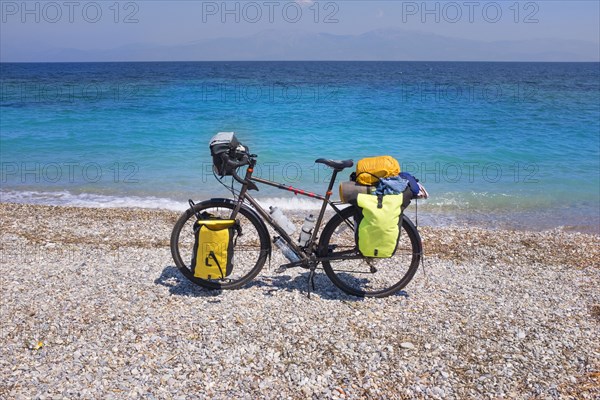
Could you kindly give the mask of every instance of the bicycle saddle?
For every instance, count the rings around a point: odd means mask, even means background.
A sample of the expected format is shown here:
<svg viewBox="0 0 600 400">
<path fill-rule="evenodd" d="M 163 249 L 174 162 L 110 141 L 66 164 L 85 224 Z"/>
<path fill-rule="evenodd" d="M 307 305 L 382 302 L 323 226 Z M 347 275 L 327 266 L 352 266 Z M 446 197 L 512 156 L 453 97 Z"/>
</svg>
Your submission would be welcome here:
<svg viewBox="0 0 600 400">
<path fill-rule="evenodd" d="M 328 166 L 332 168 L 337 171 L 341 171 L 346 168 L 351 167 L 354 165 L 352 160 L 351 159 L 347 160 L 330 160 L 328 159 L 320 158 L 315 161 L 315 163 L 320 163 Z"/>
</svg>

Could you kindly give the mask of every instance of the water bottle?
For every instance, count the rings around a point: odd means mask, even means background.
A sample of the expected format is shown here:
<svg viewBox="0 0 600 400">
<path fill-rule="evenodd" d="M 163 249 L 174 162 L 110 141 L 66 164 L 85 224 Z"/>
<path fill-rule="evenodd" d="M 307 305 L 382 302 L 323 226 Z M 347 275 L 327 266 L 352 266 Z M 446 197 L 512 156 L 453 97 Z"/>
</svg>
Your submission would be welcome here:
<svg viewBox="0 0 600 400">
<path fill-rule="evenodd" d="M 299 240 L 299 245 L 302 247 L 306 246 L 307 242 L 308 242 L 312 235 L 312 230 L 314 229 L 315 225 L 315 220 L 314 216 L 311 214 L 307 217 L 306 217 L 301 229 Z"/>
<path fill-rule="evenodd" d="M 278 207 L 274 207 L 270 206 L 270 214 L 273 219 L 288 235 L 292 235 L 296 229 L 295 225 L 289 221 L 289 220 Z"/>
<path fill-rule="evenodd" d="M 274 242 L 281 251 L 286 258 L 291 262 L 296 262 L 300 260 L 299 256 L 291 249 L 283 239 L 279 237 L 275 237 Z"/>
</svg>

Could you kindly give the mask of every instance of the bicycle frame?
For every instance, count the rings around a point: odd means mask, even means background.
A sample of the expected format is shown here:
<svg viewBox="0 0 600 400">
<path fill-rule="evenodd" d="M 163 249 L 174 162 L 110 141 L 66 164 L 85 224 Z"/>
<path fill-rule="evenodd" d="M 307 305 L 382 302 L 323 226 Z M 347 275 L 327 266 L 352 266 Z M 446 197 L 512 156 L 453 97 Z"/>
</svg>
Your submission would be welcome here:
<svg viewBox="0 0 600 400">
<path fill-rule="evenodd" d="M 325 196 L 320 195 L 276 182 L 252 176 L 256 160 L 251 160 L 249 167 L 247 169 L 242 187 L 238 196 L 237 205 L 231 217 L 233 220 L 246 199 L 262 218 L 268 222 L 273 228 L 296 253 L 302 260 L 287 265 L 297 265 L 302 264 L 310 260 L 312 254 L 314 254 L 314 245 L 328 205 L 338 214 L 342 211 L 337 207 L 335 202 L 331 201 L 332 191 L 334 185 L 339 171 L 334 168 Z M 247 182 L 255 182 L 274 187 L 278 189 L 293 192 L 294 194 L 314 198 L 322 201 L 322 205 L 311 236 L 304 248 L 299 247 L 294 240 L 274 221 L 269 212 L 262 208 L 258 202 L 248 192 L 251 185 Z M 315 258 L 315 261 L 319 261 L 324 258 Z"/>
</svg>

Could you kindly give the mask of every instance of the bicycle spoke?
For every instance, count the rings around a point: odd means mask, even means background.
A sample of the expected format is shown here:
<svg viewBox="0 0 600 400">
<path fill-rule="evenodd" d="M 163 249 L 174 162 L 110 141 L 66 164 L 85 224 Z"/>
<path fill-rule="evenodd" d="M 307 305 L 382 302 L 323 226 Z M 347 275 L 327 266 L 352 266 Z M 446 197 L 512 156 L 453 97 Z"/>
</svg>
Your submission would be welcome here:
<svg viewBox="0 0 600 400">
<path fill-rule="evenodd" d="M 332 219 L 331 226 L 323 235 L 324 242 L 321 246 L 330 250 L 323 260 L 323 267 L 334 284 L 351 294 L 362 296 L 385 296 L 393 293 L 401 288 L 409 282 L 417 268 L 420 258 L 418 250 L 414 247 L 418 242 L 414 232 L 409 232 L 410 224 L 403 224 L 397 247 L 393 256 L 389 258 L 367 258 L 360 255 L 356 248 L 354 229 L 349 229 L 347 224 L 340 217 Z M 346 214 L 353 213 L 349 209 Z M 336 228 L 332 228 L 336 224 L 340 226 Z M 355 254 L 354 258 L 349 254 Z"/>
<path fill-rule="evenodd" d="M 210 288 L 220 288 L 224 289 L 240 287 L 255 276 L 263 266 L 268 254 L 268 233 L 258 219 L 249 211 L 242 208 L 236 217 L 242 231 L 241 236 L 236 233 L 229 248 L 232 253 L 230 270 L 228 266 L 228 276 L 223 279 L 206 280 L 195 277 L 192 271 L 191 261 L 195 242 L 193 227 L 196 218 L 194 214 L 184 213 L 175 226 L 171 239 L 171 248 L 174 260 L 179 268 L 186 277 L 196 284 Z M 234 206 L 231 202 L 226 205 L 220 205 L 224 200 L 210 200 L 195 205 L 195 212 L 199 214 L 206 213 L 215 218 L 230 219 Z"/>
</svg>

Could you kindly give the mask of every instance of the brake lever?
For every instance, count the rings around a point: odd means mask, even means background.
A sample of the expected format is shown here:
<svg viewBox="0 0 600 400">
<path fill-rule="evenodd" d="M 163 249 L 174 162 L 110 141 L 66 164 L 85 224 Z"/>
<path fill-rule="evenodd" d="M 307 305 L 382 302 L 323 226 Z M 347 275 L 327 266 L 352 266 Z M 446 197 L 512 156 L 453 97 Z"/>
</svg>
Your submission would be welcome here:
<svg viewBox="0 0 600 400">
<path fill-rule="evenodd" d="M 246 184 L 247 185 L 249 190 L 254 190 L 258 191 L 259 190 L 257 186 L 256 186 L 254 182 L 242 179 L 237 173 L 236 170 L 232 170 L 232 175 L 236 181 L 237 181 L 242 184 Z"/>
<path fill-rule="evenodd" d="M 241 178 L 237 173 L 237 168 L 246 165 L 250 164 L 248 156 L 244 154 L 243 161 L 237 162 L 231 161 L 227 156 L 226 162 L 231 168 L 232 175 L 234 179 L 243 185 L 247 185 L 249 190 L 254 190 L 258 191 L 259 190 L 255 183 Z"/>
</svg>

